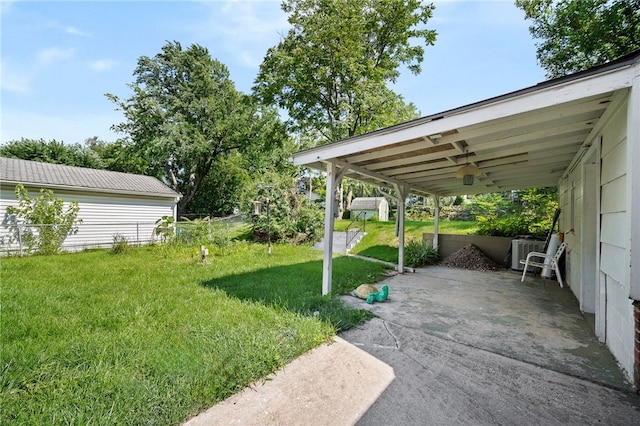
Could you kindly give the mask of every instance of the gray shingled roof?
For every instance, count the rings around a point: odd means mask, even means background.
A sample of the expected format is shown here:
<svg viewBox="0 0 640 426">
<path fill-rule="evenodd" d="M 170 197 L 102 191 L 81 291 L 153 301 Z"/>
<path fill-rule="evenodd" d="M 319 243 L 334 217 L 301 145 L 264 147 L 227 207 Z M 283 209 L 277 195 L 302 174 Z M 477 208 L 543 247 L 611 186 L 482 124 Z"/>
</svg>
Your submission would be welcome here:
<svg viewBox="0 0 640 426">
<path fill-rule="evenodd" d="M 85 168 L 0 157 L 0 181 L 4 183 L 21 183 L 27 186 L 62 187 L 92 191 L 122 193 L 177 197 L 179 194 L 172 190 L 156 178 L 148 176 Z"/>
<path fill-rule="evenodd" d="M 360 197 L 352 200 L 351 206 L 351 210 L 377 210 L 381 204 L 386 203 L 386 200 L 382 197 Z"/>
</svg>

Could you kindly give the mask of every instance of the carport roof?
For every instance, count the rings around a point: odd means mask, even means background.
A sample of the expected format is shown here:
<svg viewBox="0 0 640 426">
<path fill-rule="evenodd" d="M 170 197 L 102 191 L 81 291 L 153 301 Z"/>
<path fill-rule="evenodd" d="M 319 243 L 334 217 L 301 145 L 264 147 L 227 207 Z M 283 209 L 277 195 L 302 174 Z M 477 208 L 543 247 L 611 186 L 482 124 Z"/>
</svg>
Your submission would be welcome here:
<svg viewBox="0 0 640 426">
<path fill-rule="evenodd" d="M 607 112 L 608 107 L 624 98 L 638 71 L 633 65 L 640 61 L 640 50 L 610 63 L 499 96 L 376 131 L 296 153 L 291 158 L 292 163 L 325 171 L 329 162 L 333 163 L 340 169 L 347 169 L 344 176 L 385 187 L 400 185 L 407 188 L 409 192 L 420 195 L 454 195 L 493 192 L 536 187 L 555 186 L 566 171 L 571 169 L 588 147 L 589 135 L 598 129 L 598 122 Z M 482 173 L 472 186 L 464 186 L 454 173 L 467 162 L 478 166 Z"/>
</svg>

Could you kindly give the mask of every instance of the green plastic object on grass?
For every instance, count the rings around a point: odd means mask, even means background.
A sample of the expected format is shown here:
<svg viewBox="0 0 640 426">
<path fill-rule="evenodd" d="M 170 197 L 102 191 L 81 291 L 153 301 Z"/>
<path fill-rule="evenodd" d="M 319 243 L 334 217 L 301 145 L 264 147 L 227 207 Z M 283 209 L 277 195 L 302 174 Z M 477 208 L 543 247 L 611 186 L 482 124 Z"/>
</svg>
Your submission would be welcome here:
<svg viewBox="0 0 640 426">
<path fill-rule="evenodd" d="M 367 296 L 366 303 L 371 304 L 375 302 L 383 302 L 387 300 L 388 296 L 388 286 L 384 284 L 379 292 L 371 293 Z"/>
</svg>

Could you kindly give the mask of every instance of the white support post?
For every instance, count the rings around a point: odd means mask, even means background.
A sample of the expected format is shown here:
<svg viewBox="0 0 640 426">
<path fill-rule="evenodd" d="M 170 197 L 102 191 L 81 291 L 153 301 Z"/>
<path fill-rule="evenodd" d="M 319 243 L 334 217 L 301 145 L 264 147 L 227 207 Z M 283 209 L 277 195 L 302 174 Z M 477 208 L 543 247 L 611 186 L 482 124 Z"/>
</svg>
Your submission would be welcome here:
<svg viewBox="0 0 640 426">
<path fill-rule="evenodd" d="M 398 273 L 404 273 L 404 238 L 405 204 L 407 193 L 406 187 L 399 185 L 394 185 L 397 193 L 398 193 L 397 206 L 397 216 L 396 220 L 397 226 L 397 235 L 399 240 L 398 263 Z"/>
<path fill-rule="evenodd" d="M 435 207 L 434 216 L 434 224 L 433 245 L 434 249 L 438 250 L 439 238 L 439 216 L 440 210 L 439 201 L 439 197 L 438 195 L 434 195 L 434 203 Z"/>
<path fill-rule="evenodd" d="M 322 295 L 326 295 L 331 292 L 332 282 L 332 266 L 333 244 L 334 210 L 336 206 L 335 197 L 337 168 L 334 162 L 328 162 L 327 165 L 326 191 L 325 210 L 324 250 L 323 269 Z"/>
</svg>

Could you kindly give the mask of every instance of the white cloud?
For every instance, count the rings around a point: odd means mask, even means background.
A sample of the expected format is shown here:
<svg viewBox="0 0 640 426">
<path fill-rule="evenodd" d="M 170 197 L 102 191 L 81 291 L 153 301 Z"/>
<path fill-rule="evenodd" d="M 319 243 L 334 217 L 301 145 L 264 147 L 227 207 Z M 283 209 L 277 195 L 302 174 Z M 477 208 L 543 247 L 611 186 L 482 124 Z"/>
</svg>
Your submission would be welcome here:
<svg viewBox="0 0 640 426">
<path fill-rule="evenodd" d="M 12 7 L 12 5 L 16 3 L 17 0 L 0 0 L 0 15 L 4 14 L 9 12 Z"/>
<path fill-rule="evenodd" d="M 12 61 L 7 57 L 2 58 L 0 65 L 0 89 L 4 91 L 21 94 L 28 94 L 33 92 L 32 87 L 34 81 L 38 80 L 41 73 L 46 72 L 47 66 L 51 65 L 57 62 L 68 60 L 73 58 L 75 54 L 75 49 L 69 48 L 50 47 L 37 52 L 34 58 L 30 60 Z M 103 68 L 108 64 L 102 64 Z"/>
<path fill-rule="evenodd" d="M 69 25 L 65 25 L 56 20 L 48 21 L 48 26 L 55 29 L 60 30 L 68 34 L 73 35 L 87 37 L 91 37 L 92 35 L 91 33 L 83 31 L 75 26 Z"/>
<path fill-rule="evenodd" d="M 4 58 L 0 62 L 1 75 L 0 76 L 0 89 L 4 91 L 26 94 L 31 92 L 31 73 L 25 70 L 20 70 L 16 68 Z"/>
<path fill-rule="evenodd" d="M 74 56 L 75 50 L 71 48 L 64 49 L 56 47 L 51 47 L 46 49 L 40 50 L 37 55 L 39 60 L 40 64 L 44 65 L 63 60 L 72 58 Z"/>
<path fill-rule="evenodd" d="M 200 24 L 194 26 L 192 22 L 187 30 L 194 32 L 197 38 L 215 42 L 216 49 L 222 50 L 236 58 L 239 63 L 246 67 L 257 69 L 261 63 L 268 48 L 276 44 L 280 39 L 281 35 L 285 34 L 289 27 L 287 16 L 280 8 L 279 2 L 273 1 L 260 2 L 256 1 L 228 1 L 226 2 L 205 2 L 201 4 L 208 9 L 209 14 Z M 212 56 L 217 57 L 216 52 L 212 50 Z"/>
<path fill-rule="evenodd" d="M 71 26 L 67 26 L 66 28 L 65 26 L 65 32 L 69 34 L 82 36 L 89 37 L 93 35 L 90 33 L 84 32 L 80 30 L 75 27 Z"/>
<path fill-rule="evenodd" d="M 92 70 L 100 72 L 105 71 L 111 70 L 113 68 L 117 65 L 117 62 L 115 61 L 110 60 L 106 59 L 100 59 L 98 60 L 90 61 L 89 66 Z"/>
<path fill-rule="evenodd" d="M 116 112 L 94 113 L 65 113 L 60 115 L 17 110 L 11 110 L 3 111 L 0 140 L 2 144 L 12 140 L 19 140 L 20 138 L 39 139 L 63 141 L 68 144 L 77 143 L 82 143 L 89 137 L 96 136 L 102 140 L 115 141 L 119 136 L 109 129 L 112 124 L 122 121 L 121 115 Z"/>
</svg>

